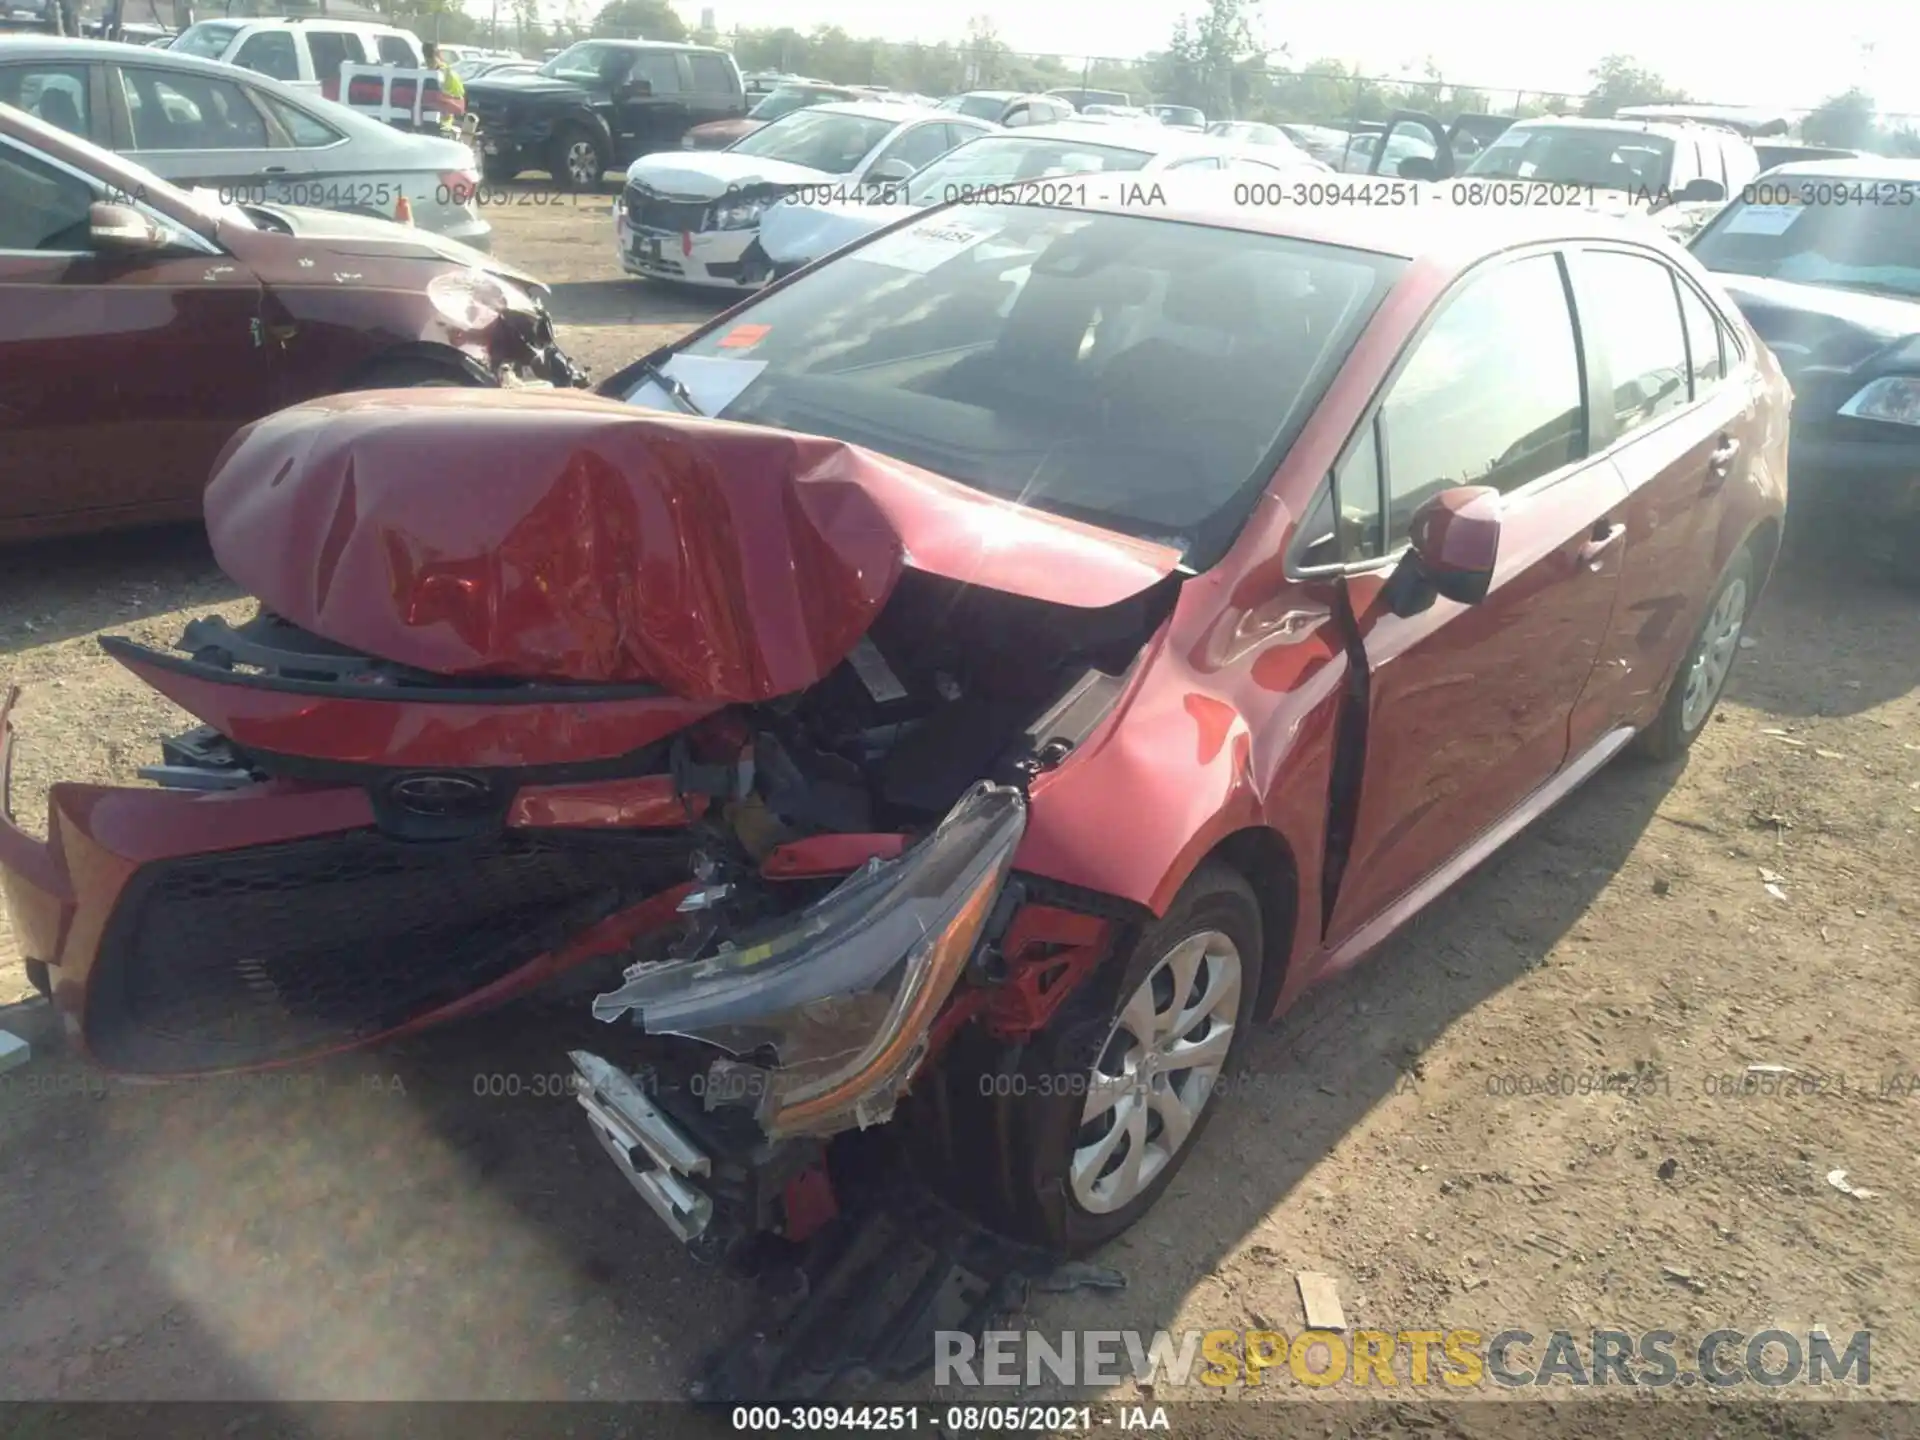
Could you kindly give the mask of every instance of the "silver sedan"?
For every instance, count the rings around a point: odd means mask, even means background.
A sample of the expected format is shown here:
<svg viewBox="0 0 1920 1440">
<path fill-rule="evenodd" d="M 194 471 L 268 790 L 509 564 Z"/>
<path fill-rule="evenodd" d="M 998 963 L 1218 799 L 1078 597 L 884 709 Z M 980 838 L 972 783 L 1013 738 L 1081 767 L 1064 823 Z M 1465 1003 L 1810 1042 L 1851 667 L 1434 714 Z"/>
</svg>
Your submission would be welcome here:
<svg viewBox="0 0 1920 1440">
<path fill-rule="evenodd" d="M 403 197 L 414 224 L 485 250 L 492 230 L 479 213 L 476 197 L 479 177 L 468 145 L 434 135 L 409 133 L 246 69 L 147 47 L 81 39 L 22 37 L 0 46 L 0 101 L 130 158 L 176 185 L 214 189 L 228 203 L 292 204 L 398 219 Z"/>
</svg>

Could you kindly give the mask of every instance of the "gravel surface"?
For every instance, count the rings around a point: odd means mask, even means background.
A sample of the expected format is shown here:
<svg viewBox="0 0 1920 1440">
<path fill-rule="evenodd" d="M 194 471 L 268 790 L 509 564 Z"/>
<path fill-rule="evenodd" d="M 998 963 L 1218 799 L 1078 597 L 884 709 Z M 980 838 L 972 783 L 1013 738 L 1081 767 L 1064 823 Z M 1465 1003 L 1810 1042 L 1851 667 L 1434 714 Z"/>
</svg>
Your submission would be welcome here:
<svg viewBox="0 0 1920 1440">
<path fill-rule="evenodd" d="M 1334 1276 L 1350 1326 L 1389 1329 L 1548 1329 L 1873 1331 L 1872 1394 L 1918 1397 L 1920 1034 L 1920 616 L 1911 598 L 1833 570 L 1786 569 L 1768 594 L 1717 720 L 1683 768 L 1612 765 L 1382 950 L 1258 1037 L 1203 1149 L 1149 1219 L 1101 1257 L 1128 1275 L 1124 1293 L 1041 1297 L 1035 1327 L 1301 1327 L 1297 1271 Z M 41 1005 L 22 1002 L 0 1024 L 35 1041 L 32 1065 L 0 1078 L 0 1230 L 0 1394 L 22 1398 L 668 1397 L 751 1297 L 691 1264 L 599 1153 L 558 1083 L 579 1010 L 527 1007 L 278 1082 L 135 1088 L 88 1079 Z M 173 531 L 37 548 L 0 565 L 0 681 L 25 684 L 15 804 L 37 827 L 49 781 L 126 779 L 185 718 L 97 652 L 102 632 L 168 641 L 196 614 L 245 612 L 195 532 Z M 564 345 L 603 374 L 709 313 L 712 303 L 617 277 L 604 201 L 498 208 L 501 252 L 553 282 Z M 1753 1064 L 1827 1077 L 1818 1085 L 1754 1084 Z M 27 993 L 0 931 L 0 1004 Z M 1640 1077 L 1631 1087 L 1584 1093 L 1605 1075 Z M 1837 1168 L 1865 1198 L 1828 1183 Z"/>
</svg>

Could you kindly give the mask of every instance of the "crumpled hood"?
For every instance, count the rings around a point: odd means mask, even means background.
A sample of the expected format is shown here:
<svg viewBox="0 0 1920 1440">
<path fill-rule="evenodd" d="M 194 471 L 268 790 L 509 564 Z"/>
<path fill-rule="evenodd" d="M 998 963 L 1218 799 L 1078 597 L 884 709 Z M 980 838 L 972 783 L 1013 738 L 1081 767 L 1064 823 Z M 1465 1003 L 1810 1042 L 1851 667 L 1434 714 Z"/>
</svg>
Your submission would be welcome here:
<svg viewBox="0 0 1920 1440">
<path fill-rule="evenodd" d="M 658 685 L 683 697 L 747 703 L 813 685 L 849 655 L 907 567 L 1067 606 L 1100 607 L 1119 602 L 1174 571 L 1176 551 L 1018 506 L 844 442 L 719 421 L 660 414 L 603 397 L 548 392 L 427 390 L 334 396 L 278 412 L 244 428 L 221 454 L 205 498 L 206 526 L 221 568 L 273 612 L 333 642 L 442 675 Z"/>
<path fill-rule="evenodd" d="M 726 151 L 673 151 L 644 156 L 631 163 L 626 178 L 670 197 L 698 200 L 715 200 L 729 192 L 764 185 L 799 186 L 844 183 L 843 179 L 827 172 L 781 160 Z"/>
<path fill-rule="evenodd" d="M 763 212 L 760 220 L 759 243 L 769 258 L 777 264 L 810 262 L 919 211 L 919 207 L 905 205 L 861 206 L 838 204 L 779 204 Z"/>
</svg>

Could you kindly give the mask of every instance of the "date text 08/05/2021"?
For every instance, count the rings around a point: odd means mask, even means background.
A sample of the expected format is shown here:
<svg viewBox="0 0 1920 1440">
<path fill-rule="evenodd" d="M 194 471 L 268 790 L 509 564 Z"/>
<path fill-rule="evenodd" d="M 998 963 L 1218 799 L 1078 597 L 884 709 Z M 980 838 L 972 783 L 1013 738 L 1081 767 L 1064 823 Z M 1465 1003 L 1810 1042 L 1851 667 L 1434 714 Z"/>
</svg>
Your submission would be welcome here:
<svg viewBox="0 0 1920 1440">
<path fill-rule="evenodd" d="M 1130 1403 L 1061 1405 L 1002 1405 L 913 1403 L 898 1405 L 745 1405 L 732 1408 L 728 1422 L 735 1433 L 791 1434 L 857 1431 L 943 1434 L 998 1433 L 1070 1434 L 1136 1430 L 1168 1432 L 1173 1428 L 1165 1406 Z"/>
</svg>

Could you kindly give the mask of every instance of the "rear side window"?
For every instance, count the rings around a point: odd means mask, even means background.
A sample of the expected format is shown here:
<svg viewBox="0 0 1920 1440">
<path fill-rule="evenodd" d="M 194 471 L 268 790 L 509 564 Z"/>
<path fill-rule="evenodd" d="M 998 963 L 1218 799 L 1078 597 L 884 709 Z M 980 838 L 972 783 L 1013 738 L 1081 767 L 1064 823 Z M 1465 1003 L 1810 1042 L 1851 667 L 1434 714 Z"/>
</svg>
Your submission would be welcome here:
<svg viewBox="0 0 1920 1440">
<path fill-rule="evenodd" d="M 305 36 L 313 67 L 314 78 L 332 94 L 340 79 L 340 67 L 347 63 L 364 63 L 364 57 L 354 37 L 342 32 L 324 31 L 306 31 Z"/>
<path fill-rule="evenodd" d="M 314 117 L 274 96 L 255 92 L 255 97 L 265 105 L 275 120 L 287 133 L 293 145 L 298 148 L 320 148 L 336 143 L 344 138 L 341 133 Z"/>
<path fill-rule="evenodd" d="M 700 53 L 694 53 L 687 56 L 695 92 L 706 94 L 733 94 L 739 92 L 739 84 L 733 68 L 722 57 Z"/>
<path fill-rule="evenodd" d="M 381 64 L 404 68 L 416 68 L 419 62 L 412 47 L 404 36 L 383 34 L 377 37 L 378 58 Z"/>
<path fill-rule="evenodd" d="M 286 82 L 300 80 L 298 52 L 293 35 L 285 30 L 262 30 L 250 35 L 235 53 L 231 63 Z"/>
<path fill-rule="evenodd" d="M 1585 405 L 1574 329 L 1559 263 L 1552 255 L 1539 255 L 1508 263 L 1467 281 L 1420 340 L 1381 404 L 1379 441 L 1388 482 L 1387 550 L 1405 542 L 1412 514 L 1430 497 L 1455 486 L 1486 485 L 1508 494 L 1583 457 L 1586 451 Z"/>
<path fill-rule="evenodd" d="M 82 65 L 37 63 L 0 67 L 0 101 L 33 115 L 46 123 L 83 137 L 89 136 L 91 125 L 87 71 Z"/>
<path fill-rule="evenodd" d="M 1689 285 L 1682 283 L 1678 287 L 1688 349 L 1693 395 L 1698 398 L 1725 377 L 1724 339 L 1721 327 L 1706 304 Z"/>
<path fill-rule="evenodd" d="M 135 151 L 187 151 L 265 149 L 270 144 L 266 123 L 238 84 L 213 77 L 124 66 L 120 70 L 133 130 Z"/>
<path fill-rule="evenodd" d="M 1572 257 L 1581 317 L 1605 359 L 1613 387 L 1612 407 L 1618 436 L 1627 434 L 1687 404 L 1690 396 L 1686 342 L 1672 270 L 1655 259 L 1622 252 L 1588 251 Z"/>
</svg>

